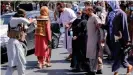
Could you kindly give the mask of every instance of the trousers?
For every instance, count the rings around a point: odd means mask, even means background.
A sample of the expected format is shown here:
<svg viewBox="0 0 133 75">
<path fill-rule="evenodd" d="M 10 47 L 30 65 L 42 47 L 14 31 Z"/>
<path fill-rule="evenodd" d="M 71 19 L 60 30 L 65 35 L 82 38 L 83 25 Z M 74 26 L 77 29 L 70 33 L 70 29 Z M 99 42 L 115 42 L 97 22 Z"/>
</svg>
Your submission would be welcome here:
<svg viewBox="0 0 133 75">
<path fill-rule="evenodd" d="M 5 75 L 12 75 L 15 70 L 16 69 L 17 69 L 18 75 L 25 75 L 25 66 L 19 65 L 15 67 L 7 67 L 7 70 Z"/>
<path fill-rule="evenodd" d="M 118 72 L 119 69 L 122 64 L 124 68 L 127 68 L 129 64 L 127 60 L 128 56 L 128 54 L 126 54 L 125 55 L 124 50 L 121 49 L 121 46 L 119 42 L 115 42 L 114 45 L 114 49 L 113 47 L 114 51 L 113 49 L 114 53 L 114 62 L 112 66 L 112 72 Z"/>
</svg>

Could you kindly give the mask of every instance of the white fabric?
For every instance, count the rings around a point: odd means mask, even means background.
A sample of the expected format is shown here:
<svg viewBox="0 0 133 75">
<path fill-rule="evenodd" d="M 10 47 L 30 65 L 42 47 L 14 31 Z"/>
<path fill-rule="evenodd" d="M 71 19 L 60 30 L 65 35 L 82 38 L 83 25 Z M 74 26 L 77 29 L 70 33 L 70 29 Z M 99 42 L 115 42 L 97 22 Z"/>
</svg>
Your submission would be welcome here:
<svg viewBox="0 0 133 75">
<path fill-rule="evenodd" d="M 72 22 L 77 18 L 76 15 L 72 9 L 68 8 L 64 8 L 64 10 L 61 14 L 58 22 L 61 24 L 62 23 L 64 25 L 68 24 L 68 23 Z M 64 27 L 65 27 L 66 26 L 64 26 Z"/>
<path fill-rule="evenodd" d="M 22 45 L 18 40 L 14 39 L 10 38 L 12 39 L 9 39 L 7 46 L 7 50 L 8 62 L 8 66 L 10 67 L 17 66 L 19 66 L 17 65 L 22 66 L 26 64 L 26 59 L 24 54 L 24 50 L 22 46 Z"/>
<path fill-rule="evenodd" d="M 24 73 L 25 69 L 25 66 L 18 65 L 16 68 L 10 67 L 8 67 L 5 75 L 12 75 L 15 69 L 17 68 L 18 75 L 25 75 L 25 71 Z"/>
<path fill-rule="evenodd" d="M 101 13 L 101 16 L 102 24 L 105 24 L 106 18 L 107 13 Z"/>
<path fill-rule="evenodd" d="M 61 13 L 60 18 L 58 19 L 58 22 L 59 24 L 63 24 L 63 26 L 65 30 L 65 38 L 64 38 L 63 44 L 65 48 L 68 50 L 68 51 L 71 54 L 72 53 L 72 36 L 68 36 L 68 30 L 67 29 L 65 29 L 65 25 L 70 23 L 70 22 L 73 22 L 77 18 L 76 15 L 72 9 L 69 8 L 64 8 L 64 11 Z M 67 42 L 67 45 L 66 45 L 66 42 Z M 68 40 L 66 41 L 66 40 Z"/>
<path fill-rule="evenodd" d="M 63 43 L 63 45 L 67 50 L 69 53 L 70 55 L 72 52 L 72 36 L 68 36 L 68 31 L 65 31 L 65 35 Z M 67 38 L 67 39 L 66 40 L 66 38 Z M 67 44 L 67 45 L 66 46 L 66 44 Z"/>
<path fill-rule="evenodd" d="M 22 23 L 26 26 L 24 27 L 27 28 L 29 27 L 26 25 L 30 24 L 29 20 L 25 18 L 21 17 L 17 18 L 16 17 L 12 17 L 10 21 L 10 27 L 17 27 L 17 25 Z"/>
<path fill-rule="evenodd" d="M 30 25 L 27 30 L 27 33 L 29 33 L 33 31 L 37 28 L 37 23 L 36 22 L 32 22 L 31 24 L 30 22 Z"/>
<path fill-rule="evenodd" d="M 98 12 L 96 13 L 98 17 L 99 15 L 101 19 L 101 24 L 105 24 L 107 13 L 105 10 L 104 12 L 104 8 L 102 12 Z"/>
<path fill-rule="evenodd" d="M 91 17 L 89 17 L 87 24 L 87 36 L 88 34 L 87 42 L 87 46 L 86 57 L 90 59 L 95 59 L 96 57 L 97 50 L 98 36 L 98 29 L 95 27 L 102 22 L 101 21 L 98 16 L 97 17 L 94 13 Z"/>
</svg>

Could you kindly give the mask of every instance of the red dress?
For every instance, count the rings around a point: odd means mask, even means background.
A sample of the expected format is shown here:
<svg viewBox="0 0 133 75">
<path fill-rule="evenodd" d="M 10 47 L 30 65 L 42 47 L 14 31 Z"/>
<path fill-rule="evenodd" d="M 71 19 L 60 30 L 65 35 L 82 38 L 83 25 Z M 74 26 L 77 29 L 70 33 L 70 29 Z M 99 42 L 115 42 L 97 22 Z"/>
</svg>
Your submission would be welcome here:
<svg viewBox="0 0 133 75">
<path fill-rule="evenodd" d="M 39 35 L 35 35 L 35 54 L 36 56 L 40 56 L 49 57 L 50 53 L 50 48 L 48 48 L 48 40 L 51 41 L 51 28 L 50 23 L 49 21 L 45 28 L 46 36 Z"/>
</svg>

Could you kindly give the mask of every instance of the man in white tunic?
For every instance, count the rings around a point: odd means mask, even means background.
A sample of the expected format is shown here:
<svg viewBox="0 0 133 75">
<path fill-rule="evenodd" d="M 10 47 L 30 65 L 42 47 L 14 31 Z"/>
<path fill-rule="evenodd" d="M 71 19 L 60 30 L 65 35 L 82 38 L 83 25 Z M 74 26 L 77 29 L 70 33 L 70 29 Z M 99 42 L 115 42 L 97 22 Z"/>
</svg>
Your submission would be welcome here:
<svg viewBox="0 0 133 75">
<path fill-rule="evenodd" d="M 60 13 L 61 11 L 61 14 L 59 20 L 58 19 L 59 24 L 63 24 L 63 28 L 65 29 L 65 33 L 64 46 L 68 51 L 70 54 L 68 57 L 68 59 L 69 59 L 72 53 L 72 36 L 69 35 L 69 31 L 71 27 L 72 22 L 77 18 L 76 15 L 73 10 L 69 8 L 65 8 L 65 7 L 64 3 L 57 3 L 57 9 Z"/>
<path fill-rule="evenodd" d="M 90 6 L 89 6 L 85 8 L 86 12 L 86 13 L 89 17 L 87 24 L 87 46 L 86 57 L 89 61 L 88 67 L 89 65 L 90 68 L 89 73 L 93 73 L 90 75 L 95 75 L 97 63 L 98 57 L 98 45 L 99 39 L 98 35 L 99 37 L 98 33 L 98 29 L 100 26 L 98 25 L 102 22 L 101 21 L 98 16 L 93 13 L 93 8 Z"/>
</svg>

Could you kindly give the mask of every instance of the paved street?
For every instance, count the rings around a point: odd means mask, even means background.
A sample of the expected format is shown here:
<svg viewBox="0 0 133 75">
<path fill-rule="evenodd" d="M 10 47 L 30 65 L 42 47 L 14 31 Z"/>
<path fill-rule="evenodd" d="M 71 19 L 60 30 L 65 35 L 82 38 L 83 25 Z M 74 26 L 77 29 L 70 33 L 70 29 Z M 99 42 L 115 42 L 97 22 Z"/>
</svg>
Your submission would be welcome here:
<svg viewBox="0 0 133 75">
<path fill-rule="evenodd" d="M 26 75 L 84 75 L 84 74 L 83 72 L 79 73 L 77 73 L 71 72 L 70 63 L 69 61 L 65 61 L 65 59 L 68 55 L 67 50 L 66 50 L 63 48 L 59 48 L 57 49 L 53 49 L 52 51 L 52 55 L 51 59 L 52 67 L 48 68 L 41 69 L 41 70 L 37 68 L 37 60 L 34 54 L 30 55 L 26 57 L 27 61 L 27 66 L 26 64 L 27 68 L 26 71 Z M 102 75 L 113 75 L 111 71 L 111 64 L 110 64 L 106 62 L 104 62 L 104 66 L 103 73 Z M 5 75 L 6 69 L 6 67 L 7 63 L 5 64 L 3 64 L 1 68 L 2 72 L 2 75 Z M 119 72 L 120 72 L 120 75 L 124 75 L 126 73 L 126 69 L 121 68 Z M 18 75 L 16 71 L 15 70 L 14 75 Z"/>
</svg>

